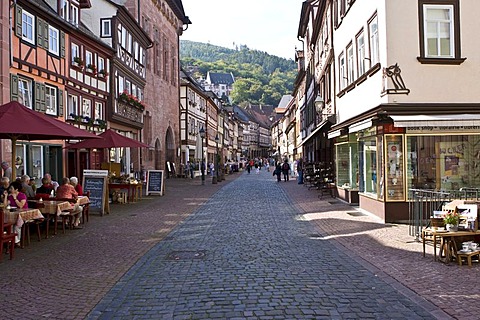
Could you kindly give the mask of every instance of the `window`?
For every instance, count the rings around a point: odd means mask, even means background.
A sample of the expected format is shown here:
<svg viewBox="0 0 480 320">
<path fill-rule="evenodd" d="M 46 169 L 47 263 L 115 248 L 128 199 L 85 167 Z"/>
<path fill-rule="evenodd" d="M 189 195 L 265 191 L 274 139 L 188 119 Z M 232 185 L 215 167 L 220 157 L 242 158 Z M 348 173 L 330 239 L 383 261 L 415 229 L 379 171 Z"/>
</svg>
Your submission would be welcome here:
<svg viewBox="0 0 480 320">
<path fill-rule="evenodd" d="M 453 29 L 453 6 L 424 5 L 424 26 L 426 26 L 424 33 L 425 52 L 427 57 L 453 57 L 453 42 L 454 38 Z"/>
<path fill-rule="evenodd" d="M 357 58 L 358 76 L 364 75 L 365 71 L 365 50 L 364 35 L 362 30 L 357 37 L 356 41 L 357 51 Z"/>
<path fill-rule="evenodd" d="M 347 70 L 348 73 L 347 78 L 347 84 L 351 84 L 354 80 L 354 64 L 355 66 L 354 59 L 354 52 L 353 47 L 351 44 L 348 48 L 347 46 L 347 61 L 348 65 Z"/>
<path fill-rule="evenodd" d="M 93 56 L 92 52 L 86 51 L 85 54 L 85 64 L 87 67 L 87 69 L 89 65 L 94 65 Z"/>
<path fill-rule="evenodd" d="M 100 73 L 103 69 L 103 74 L 104 72 L 104 75 L 107 70 L 105 68 L 105 59 L 100 57 L 98 57 L 98 68 L 97 68 Z"/>
<path fill-rule="evenodd" d="M 466 59 L 461 57 L 460 28 L 460 15 L 459 0 L 445 0 L 441 1 L 425 0 L 419 0 L 419 13 L 420 55 L 417 59 L 422 63 L 451 64 L 460 64 Z"/>
<path fill-rule="evenodd" d="M 343 90 L 346 86 L 346 78 L 347 78 L 346 74 L 346 70 L 344 53 L 341 53 L 339 57 L 339 86 L 340 90 Z"/>
<path fill-rule="evenodd" d="M 70 22 L 76 26 L 78 25 L 79 17 L 79 12 L 78 7 L 72 4 L 71 7 L 70 18 Z"/>
<path fill-rule="evenodd" d="M 378 24 L 378 19 L 376 15 L 369 21 L 368 28 L 369 26 L 369 42 L 371 67 L 378 63 L 379 63 L 379 45 Z"/>
<path fill-rule="evenodd" d="M 79 46 L 73 43 L 72 42 L 71 49 L 71 57 L 73 62 L 75 59 L 76 58 L 81 58 L 79 47 Z"/>
<path fill-rule="evenodd" d="M 77 115 L 78 113 L 78 96 L 70 94 L 69 93 L 67 104 L 68 102 L 67 109 L 67 116 L 72 119 L 72 115 Z"/>
<path fill-rule="evenodd" d="M 32 109 L 32 81 L 24 78 L 19 77 L 18 82 L 18 101 L 22 104 L 31 109 Z"/>
<path fill-rule="evenodd" d="M 46 114 L 55 115 L 57 115 L 57 89 L 54 87 L 46 85 L 45 88 L 46 108 Z"/>
<path fill-rule="evenodd" d="M 59 54 L 59 30 L 50 26 L 48 27 L 49 31 L 49 52 L 50 52 L 57 55 Z"/>
<path fill-rule="evenodd" d="M 31 14 L 23 10 L 22 13 L 22 39 L 32 44 L 34 44 L 35 27 L 34 20 L 34 16 Z"/>
<path fill-rule="evenodd" d="M 96 119 L 103 120 L 103 104 L 100 102 L 95 102 L 94 118 Z"/>
<path fill-rule="evenodd" d="M 101 37 L 110 37 L 112 36 L 111 27 L 111 20 L 109 19 L 102 19 L 100 20 L 101 26 Z"/>
<path fill-rule="evenodd" d="M 91 103 L 92 103 L 90 99 L 83 99 L 82 108 L 82 116 L 86 117 L 90 117 L 92 116 L 91 111 Z"/>
<path fill-rule="evenodd" d="M 69 1 L 65 0 L 61 0 L 60 7 L 60 15 L 64 20 L 69 21 Z"/>
<path fill-rule="evenodd" d="M 125 91 L 124 86 L 124 77 L 120 76 L 118 78 L 118 94 L 120 94 L 124 92 Z"/>
</svg>

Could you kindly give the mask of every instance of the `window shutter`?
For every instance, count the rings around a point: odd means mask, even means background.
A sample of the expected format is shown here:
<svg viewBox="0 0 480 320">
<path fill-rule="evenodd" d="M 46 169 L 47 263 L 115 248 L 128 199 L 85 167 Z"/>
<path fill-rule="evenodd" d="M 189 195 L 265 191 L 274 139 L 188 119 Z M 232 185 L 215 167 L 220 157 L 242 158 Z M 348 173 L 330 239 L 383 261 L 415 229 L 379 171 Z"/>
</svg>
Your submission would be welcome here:
<svg viewBox="0 0 480 320">
<path fill-rule="evenodd" d="M 11 100 L 14 101 L 18 101 L 18 95 L 19 91 L 18 82 L 18 76 L 13 74 L 11 74 L 10 77 L 10 86 Z"/>
<path fill-rule="evenodd" d="M 63 90 L 58 89 L 58 114 L 59 116 L 63 116 L 64 115 L 64 111 L 63 109 L 64 105 L 63 94 Z"/>
<path fill-rule="evenodd" d="M 44 37 L 44 48 L 47 50 L 49 50 L 49 24 L 45 21 L 43 21 L 43 25 L 44 31 L 43 35 Z"/>
<path fill-rule="evenodd" d="M 37 17 L 37 27 L 36 25 L 37 31 L 37 46 L 41 48 L 45 48 L 44 37 L 44 27 L 45 21 Z"/>
<path fill-rule="evenodd" d="M 16 10 L 15 21 L 15 32 L 17 37 L 22 38 L 23 34 L 22 33 L 22 15 L 23 9 L 18 4 L 15 9 Z"/>
<path fill-rule="evenodd" d="M 35 108 L 34 108 L 36 111 L 45 112 L 46 108 L 45 91 L 45 85 L 40 83 L 35 83 Z"/>
<path fill-rule="evenodd" d="M 63 59 L 65 56 L 65 32 L 61 31 L 60 32 L 60 54 Z"/>
</svg>

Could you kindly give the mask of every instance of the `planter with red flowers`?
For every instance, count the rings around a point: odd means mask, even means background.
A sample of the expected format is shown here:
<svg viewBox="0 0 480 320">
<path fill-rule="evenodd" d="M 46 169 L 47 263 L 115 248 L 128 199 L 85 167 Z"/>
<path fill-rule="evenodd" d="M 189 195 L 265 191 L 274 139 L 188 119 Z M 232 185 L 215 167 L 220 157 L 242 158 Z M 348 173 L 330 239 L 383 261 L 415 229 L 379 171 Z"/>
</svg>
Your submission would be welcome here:
<svg viewBox="0 0 480 320">
<path fill-rule="evenodd" d="M 136 96 L 132 95 L 127 92 L 124 92 L 120 94 L 118 98 L 119 101 L 132 106 L 138 109 L 143 112 L 145 110 L 145 106 Z"/>
</svg>

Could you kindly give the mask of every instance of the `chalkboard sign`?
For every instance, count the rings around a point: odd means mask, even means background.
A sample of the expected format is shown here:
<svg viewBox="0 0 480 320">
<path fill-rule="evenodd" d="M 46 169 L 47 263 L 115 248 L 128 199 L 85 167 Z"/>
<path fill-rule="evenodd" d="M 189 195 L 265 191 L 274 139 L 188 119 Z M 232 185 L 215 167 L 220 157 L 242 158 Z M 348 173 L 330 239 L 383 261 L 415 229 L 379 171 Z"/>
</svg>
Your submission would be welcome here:
<svg viewBox="0 0 480 320">
<path fill-rule="evenodd" d="M 164 171 L 162 170 L 148 170 L 147 173 L 147 186 L 146 195 L 152 194 L 156 194 L 163 195 L 163 184 L 164 180 L 163 179 L 164 174 L 163 176 Z"/>
<path fill-rule="evenodd" d="M 90 207 L 89 207 L 91 211 L 100 211 L 102 216 L 108 203 L 108 201 L 106 198 L 107 192 L 106 190 L 107 186 L 106 181 L 107 177 L 95 176 L 85 176 L 84 174 L 83 181 L 83 189 L 84 193 L 88 191 L 90 192 L 89 200 L 90 202 Z"/>
</svg>

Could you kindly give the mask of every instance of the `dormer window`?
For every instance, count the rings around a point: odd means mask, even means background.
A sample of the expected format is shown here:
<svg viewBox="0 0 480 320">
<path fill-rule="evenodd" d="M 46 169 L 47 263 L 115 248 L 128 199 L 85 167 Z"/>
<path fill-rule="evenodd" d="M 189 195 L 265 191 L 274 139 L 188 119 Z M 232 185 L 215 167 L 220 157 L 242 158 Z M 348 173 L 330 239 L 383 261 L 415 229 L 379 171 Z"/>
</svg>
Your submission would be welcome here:
<svg viewBox="0 0 480 320">
<path fill-rule="evenodd" d="M 60 3 L 60 16 L 66 21 L 67 21 L 76 26 L 78 26 L 79 20 L 79 5 L 77 1 L 73 0 L 61 0 Z"/>
<path fill-rule="evenodd" d="M 68 0 L 61 0 L 60 5 L 60 15 L 64 20 L 69 21 L 69 15 L 70 9 L 69 11 L 70 4 Z"/>
<path fill-rule="evenodd" d="M 71 7 L 70 17 L 70 21 L 73 25 L 78 26 L 79 16 L 79 10 L 77 6 L 72 4 Z"/>
</svg>

